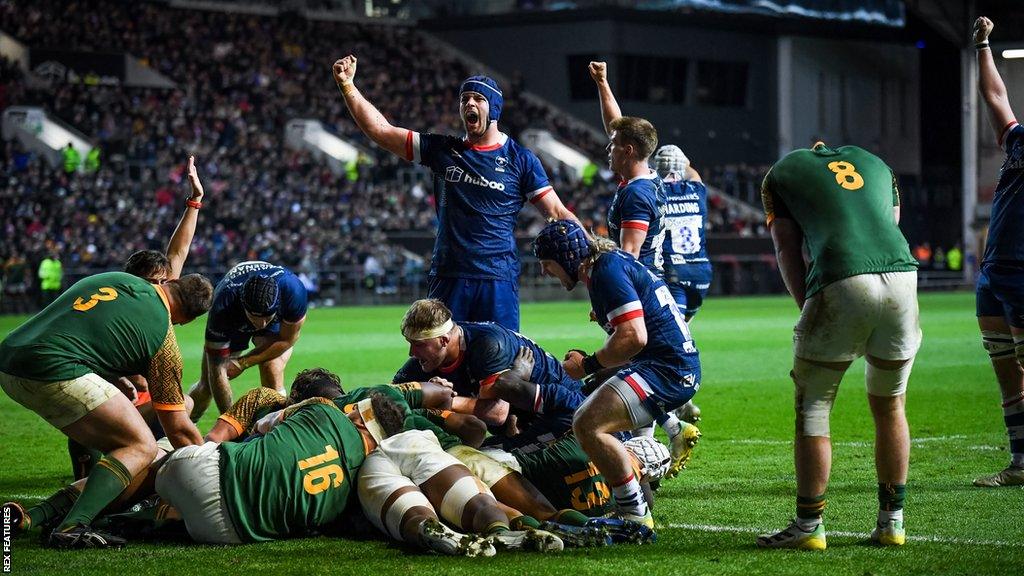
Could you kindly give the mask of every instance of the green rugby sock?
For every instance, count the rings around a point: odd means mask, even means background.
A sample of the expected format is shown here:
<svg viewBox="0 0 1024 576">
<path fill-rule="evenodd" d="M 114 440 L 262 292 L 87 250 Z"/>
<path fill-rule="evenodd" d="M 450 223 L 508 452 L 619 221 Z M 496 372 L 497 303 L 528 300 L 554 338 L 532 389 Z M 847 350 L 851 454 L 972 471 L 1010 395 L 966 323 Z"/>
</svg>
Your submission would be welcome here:
<svg viewBox="0 0 1024 576">
<path fill-rule="evenodd" d="M 121 494 L 131 481 L 132 476 L 122 463 L 109 455 L 103 457 L 96 465 L 88 477 L 85 489 L 73 506 L 57 530 L 63 530 L 78 524 L 90 524 L 97 515 L 108 505 Z"/>
<path fill-rule="evenodd" d="M 66 486 L 41 502 L 32 507 L 27 509 L 26 513 L 30 521 L 29 528 L 43 524 L 53 520 L 65 517 L 72 508 L 74 504 L 80 495 L 79 491 L 71 486 Z"/>
<path fill-rule="evenodd" d="M 522 515 L 511 520 L 509 524 L 510 528 L 514 530 L 524 530 L 529 528 L 538 529 L 540 528 L 540 522 L 531 516 L 526 515 Z"/>
<path fill-rule="evenodd" d="M 589 519 L 590 518 L 580 512 L 572 509 L 562 509 L 551 519 L 556 522 L 567 525 L 574 526 L 585 526 Z"/>
<path fill-rule="evenodd" d="M 804 521 L 805 525 L 809 521 L 820 520 L 827 503 L 825 494 L 812 497 L 797 496 L 797 507 L 796 514 L 798 521 Z"/>
<path fill-rule="evenodd" d="M 878 493 L 879 509 L 885 511 L 895 511 L 903 509 L 906 496 L 906 484 L 878 483 Z"/>
</svg>

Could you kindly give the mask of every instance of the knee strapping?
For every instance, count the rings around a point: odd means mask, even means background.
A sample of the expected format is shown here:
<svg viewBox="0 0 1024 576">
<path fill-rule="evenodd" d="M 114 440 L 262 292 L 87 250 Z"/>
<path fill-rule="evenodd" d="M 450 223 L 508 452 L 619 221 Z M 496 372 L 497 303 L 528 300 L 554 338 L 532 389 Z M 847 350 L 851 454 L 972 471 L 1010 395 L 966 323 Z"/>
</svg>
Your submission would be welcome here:
<svg viewBox="0 0 1024 576">
<path fill-rule="evenodd" d="M 385 513 L 384 524 L 390 536 L 395 539 L 402 540 L 401 527 L 401 522 L 407 511 L 416 507 L 423 507 L 432 510 L 434 509 L 424 494 L 418 490 L 414 490 L 405 493 L 398 497 L 391 505 Z"/>
<path fill-rule="evenodd" d="M 463 512 L 469 501 L 476 496 L 489 493 L 483 485 L 473 476 L 465 476 L 456 481 L 444 495 L 440 508 L 441 517 L 449 523 L 461 529 Z"/>
<path fill-rule="evenodd" d="M 909 359 L 901 368 L 893 370 L 881 369 L 868 362 L 865 371 L 865 381 L 868 394 L 882 397 L 903 395 L 905 392 L 913 364 L 913 359 Z"/>
<path fill-rule="evenodd" d="M 1015 345 L 1014 339 L 1011 334 L 997 331 L 992 331 L 985 330 L 981 331 L 983 346 L 992 360 L 997 360 L 1012 357 L 1015 353 L 1019 359 L 1022 352 L 1019 344 Z"/>
<path fill-rule="evenodd" d="M 801 436 L 811 436 L 830 437 L 829 417 L 839 385 L 845 371 L 835 370 L 815 365 L 796 357 L 791 375 L 796 387 L 797 433 Z"/>
</svg>

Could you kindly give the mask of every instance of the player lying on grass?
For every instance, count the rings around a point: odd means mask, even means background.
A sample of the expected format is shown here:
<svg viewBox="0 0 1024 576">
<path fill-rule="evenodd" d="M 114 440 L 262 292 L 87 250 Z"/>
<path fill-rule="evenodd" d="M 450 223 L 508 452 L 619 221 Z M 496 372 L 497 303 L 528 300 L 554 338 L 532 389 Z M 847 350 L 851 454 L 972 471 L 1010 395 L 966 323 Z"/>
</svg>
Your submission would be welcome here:
<svg viewBox="0 0 1024 576">
<path fill-rule="evenodd" d="M 481 452 L 458 446 L 448 449 L 491 489 L 500 502 L 540 519 L 549 519 L 572 525 L 599 526 L 608 530 L 616 541 L 643 542 L 654 540 L 654 532 L 644 524 L 606 517 L 614 512 L 612 494 L 603 476 L 583 450 L 573 434 L 569 433 L 552 443 L 541 443 L 507 451 L 496 448 L 488 448 Z M 639 478 L 648 506 L 653 507 L 653 494 L 648 483 L 661 480 L 672 461 L 668 449 L 652 437 L 640 436 L 624 442 L 635 476 Z"/>
<path fill-rule="evenodd" d="M 282 267 L 259 261 L 247 261 L 234 266 L 217 285 L 207 322 L 202 367 L 199 380 L 189 392 L 195 403 L 191 416 L 195 421 L 205 412 L 212 395 L 220 412 L 227 410 L 232 402 L 232 393 L 229 381 L 251 367 L 259 366 L 261 385 L 284 394 L 284 370 L 299 336 L 306 317 L 308 295 L 303 284 L 292 272 Z M 251 341 L 255 347 L 244 354 Z"/>
<path fill-rule="evenodd" d="M 497 427 L 507 424 L 511 402 L 519 425 L 525 428 L 528 421 L 534 421 L 555 438 L 571 428 L 571 413 L 579 399 L 580 382 L 569 376 L 558 361 L 528 338 L 494 323 L 454 322 L 448 308 L 439 300 L 427 299 L 414 302 L 402 320 L 402 332 L 409 344 L 410 359 L 393 378 L 395 382 L 427 380 L 438 377 L 450 381 L 457 395 L 452 401 L 453 411 L 477 416 L 503 436 L 509 436 Z M 533 359 L 533 367 L 529 374 L 520 374 L 512 370 L 517 358 L 523 349 L 529 349 Z M 534 383 L 527 386 L 519 385 L 523 382 Z"/>
<path fill-rule="evenodd" d="M 187 417 L 181 386 L 182 361 L 172 324 L 184 324 L 203 314 L 210 307 L 211 285 L 202 276 L 192 275 L 157 286 L 124 272 L 111 272 L 91 276 L 74 285 L 50 305 L 8 335 L 0 346 L 0 386 L 13 400 L 34 411 L 74 441 L 105 453 L 89 475 L 89 483 L 56 530 L 50 535 L 49 544 L 57 547 L 106 546 L 105 536 L 92 530 L 88 524 L 156 457 L 156 441 L 132 403 L 106 379 L 142 373 L 151 384 L 153 400 L 161 424 L 175 448 L 203 442 L 200 433 Z"/>
<path fill-rule="evenodd" d="M 572 351 L 563 365 L 571 377 L 580 378 L 606 368 L 621 367 L 617 373 L 599 386 L 576 412 L 572 428 L 581 446 L 612 486 L 616 502 L 616 515 L 652 526 L 653 520 L 625 449 L 613 433 L 645 427 L 659 416 L 684 404 L 696 394 L 700 381 L 700 364 L 697 349 L 676 304 L 663 280 L 607 239 L 588 237 L 576 221 L 551 221 L 539 234 L 534 245 L 535 254 L 541 262 L 543 274 L 557 278 L 568 291 L 581 281 L 587 286 L 593 310 L 608 335 L 605 344 L 591 356 Z M 685 425 L 672 439 L 673 466 L 682 466 L 698 436 Z"/>
</svg>

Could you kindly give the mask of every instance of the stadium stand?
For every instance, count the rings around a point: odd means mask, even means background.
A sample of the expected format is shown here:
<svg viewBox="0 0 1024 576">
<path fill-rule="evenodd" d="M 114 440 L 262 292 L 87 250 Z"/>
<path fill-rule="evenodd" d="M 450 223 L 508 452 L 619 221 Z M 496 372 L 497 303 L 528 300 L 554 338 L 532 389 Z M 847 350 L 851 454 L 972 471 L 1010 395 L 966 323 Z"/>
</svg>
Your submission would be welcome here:
<svg viewBox="0 0 1024 576">
<path fill-rule="evenodd" d="M 69 4 L 43 0 L 27 6 L 0 2 L 0 29 L 32 48 L 59 46 L 66 50 L 127 52 L 178 84 L 169 89 L 48 82 L 28 77 L 8 61 L 1 60 L 0 109 L 13 105 L 39 105 L 93 139 L 102 151 L 99 169 L 64 173 L 21 149 L 17 141 L 4 142 L 0 216 L 6 241 L 0 247 L 0 263 L 27 261 L 31 270 L 51 246 L 59 249 L 66 268 L 116 269 L 137 249 L 163 247 L 181 213 L 185 159 L 195 153 L 208 194 L 188 265 L 217 275 L 242 259 L 267 259 L 296 269 L 316 284 L 320 270 L 361 269 L 356 280 L 385 291 L 396 282 L 421 282 L 431 243 L 411 252 L 388 242 L 393 233 L 432 232 L 436 220 L 426 173 L 382 152 L 374 165 L 358 165 L 340 178 L 306 154 L 284 148 L 283 127 L 293 117 L 315 117 L 345 138 L 370 146 L 347 114 L 330 77 L 329 63 L 344 52 L 360 56 L 360 86 L 385 114 L 416 130 L 456 133 L 461 129 L 455 102 L 460 81 L 472 72 L 462 60 L 431 44 L 430 38 L 402 25 L 310 20 L 291 15 L 272 16 L 177 9 L 158 4 L 89 0 Z M 556 109 L 522 98 L 514 79 L 508 89 L 502 128 L 514 136 L 527 127 L 543 127 L 604 163 L 604 144 Z M 615 189 L 607 172 L 587 186 L 557 166 L 546 167 L 565 203 L 601 233 L 606 207 Z M 728 202 L 712 200 L 709 230 L 744 235 L 764 233 L 759 221 L 731 209 Z M 706 179 L 750 203 L 760 168 L 726 168 L 705 170 Z M 543 224 L 537 212 L 524 210 L 520 233 L 530 235 Z M 177 31 L 190 29 L 189 41 Z M 12 274 L 5 284 L 19 286 Z"/>
</svg>

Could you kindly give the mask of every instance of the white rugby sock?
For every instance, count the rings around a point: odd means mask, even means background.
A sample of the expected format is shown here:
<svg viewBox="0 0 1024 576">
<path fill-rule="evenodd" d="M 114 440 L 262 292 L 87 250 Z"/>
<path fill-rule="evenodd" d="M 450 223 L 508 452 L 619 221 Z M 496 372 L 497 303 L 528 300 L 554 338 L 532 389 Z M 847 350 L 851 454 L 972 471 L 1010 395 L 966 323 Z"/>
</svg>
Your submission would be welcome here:
<svg viewBox="0 0 1024 576">
<path fill-rule="evenodd" d="M 624 513 L 639 516 L 645 516 L 648 512 L 648 507 L 639 483 L 634 474 L 630 474 L 627 480 L 621 484 L 612 488 L 618 510 Z"/>
</svg>

